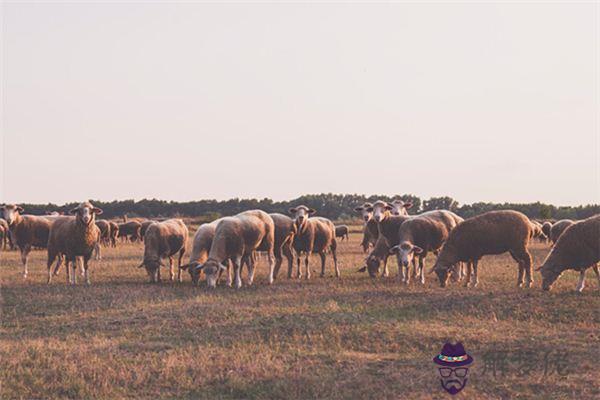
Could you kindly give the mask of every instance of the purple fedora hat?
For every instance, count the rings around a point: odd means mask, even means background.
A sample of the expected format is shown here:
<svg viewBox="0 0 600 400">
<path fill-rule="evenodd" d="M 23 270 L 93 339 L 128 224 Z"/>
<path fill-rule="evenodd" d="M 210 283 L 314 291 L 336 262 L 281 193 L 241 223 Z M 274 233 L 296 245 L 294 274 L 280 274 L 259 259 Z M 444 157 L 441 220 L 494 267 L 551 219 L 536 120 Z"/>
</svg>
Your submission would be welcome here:
<svg viewBox="0 0 600 400">
<path fill-rule="evenodd" d="M 433 358 L 433 362 L 439 365 L 449 367 L 455 367 L 467 365 L 473 363 L 473 358 L 465 352 L 464 348 L 461 342 L 454 344 L 449 343 L 445 343 L 441 351 L 441 353 Z"/>
</svg>

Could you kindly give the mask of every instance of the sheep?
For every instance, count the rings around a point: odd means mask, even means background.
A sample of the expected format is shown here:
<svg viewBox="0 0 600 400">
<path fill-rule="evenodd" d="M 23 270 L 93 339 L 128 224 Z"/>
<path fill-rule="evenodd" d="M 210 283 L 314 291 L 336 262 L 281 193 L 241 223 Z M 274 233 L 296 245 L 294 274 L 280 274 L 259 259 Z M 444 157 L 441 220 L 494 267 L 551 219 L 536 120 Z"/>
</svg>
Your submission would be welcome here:
<svg viewBox="0 0 600 400">
<path fill-rule="evenodd" d="M 338 226 L 335 226 L 335 234 L 336 238 L 340 237 L 342 241 L 343 240 L 346 239 L 346 241 L 349 240 L 349 227 L 346 225 L 342 225 Z"/>
<path fill-rule="evenodd" d="M 542 225 L 542 231 L 544 234 L 546 238 L 546 241 L 550 240 L 552 224 L 553 223 L 549 221 L 545 221 Z"/>
<path fill-rule="evenodd" d="M 9 233 L 15 245 L 19 248 L 23 267 L 23 278 L 26 278 L 28 274 L 28 256 L 32 247 L 46 248 L 47 246 L 50 229 L 52 222 L 42 216 L 22 215 L 24 209 L 17 205 L 11 203 L 0 208 L 4 219 L 7 223 L 9 227 Z"/>
<path fill-rule="evenodd" d="M 60 265 L 60 256 L 64 256 L 67 273 L 67 282 L 71 284 L 76 284 L 76 275 L 75 273 L 77 264 L 76 259 L 78 256 L 83 258 L 83 273 L 86 284 L 90 284 L 88 269 L 88 264 L 97 243 L 100 237 L 100 230 L 95 223 L 95 216 L 102 214 L 102 210 L 94 206 L 87 200 L 71 210 L 70 213 L 76 216 L 62 216 L 56 219 L 50 229 L 47 248 L 48 254 L 47 266 L 48 272 L 47 284 L 51 283 L 51 265 L 58 256 L 59 259 L 54 272 L 57 272 Z M 72 274 L 70 273 L 69 264 L 72 263 Z"/>
<path fill-rule="evenodd" d="M 305 267 L 306 279 L 310 279 L 309 257 L 311 253 L 319 253 L 321 260 L 321 277 L 325 277 L 325 270 L 326 252 L 328 249 L 331 251 L 334 263 L 335 276 L 339 278 L 341 275 L 338 267 L 336 250 L 337 246 L 335 235 L 335 228 L 332 222 L 326 218 L 318 217 L 311 217 L 316 211 L 301 204 L 300 206 L 289 209 L 296 227 L 296 234 L 294 238 L 293 246 L 297 254 L 297 278 L 301 278 L 300 259 L 303 252 L 305 256 Z"/>
<path fill-rule="evenodd" d="M 130 241 L 134 242 L 141 237 L 141 223 L 134 220 L 129 221 L 125 222 L 118 225 L 118 235 L 126 241 L 130 240 Z"/>
<path fill-rule="evenodd" d="M 9 245 L 10 233 L 8 223 L 2 218 L 0 218 L 0 248 L 4 249 L 5 250 L 7 249 Z"/>
<path fill-rule="evenodd" d="M 94 255 L 96 260 L 101 260 L 101 244 L 107 246 L 110 242 L 110 224 L 105 220 L 97 220 L 96 225 L 100 231 L 100 236 L 94 251 Z"/>
<path fill-rule="evenodd" d="M 169 259 L 170 282 L 174 280 L 173 256 L 178 253 L 177 280 L 181 283 L 181 261 L 187 249 L 188 230 L 182 219 L 170 219 L 160 222 L 156 222 L 149 225 L 144 239 L 144 253 L 143 260 L 138 268 L 145 267 L 151 283 L 161 282 L 160 267 L 163 266 L 162 259 L 167 258 Z"/>
<path fill-rule="evenodd" d="M 389 204 L 391 207 L 390 211 L 392 215 L 408 215 L 408 211 L 407 210 L 413 206 L 412 202 L 404 202 L 403 200 L 399 199 L 395 199 L 390 203 Z"/>
<path fill-rule="evenodd" d="M 143 242 L 144 238 L 144 237 L 147 230 L 150 225 L 156 221 L 148 220 L 147 220 L 142 222 L 141 221 L 140 233 L 140 237 Z"/>
<path fill-rule="evenodd" d="M 459 262 L 468 262 L 467 271 L 467 278 L 463 286 L 468 287 L 471 279 L 471 267 L 473 271 L 474 279 L 473 287 L 478 286 L 478 263 L 482 256 L 501 254 L 507 252 L 517 261 L 519 266 L 518 283 L 519 288 L 523 285 L 523 274 L 525 273 L 527 280 L 527 287 L 531 287 L 533 281 L 531 266 L 531 256 L 528 250 L 528 246 L 531 235 L 531 225 L 528 218 L 522 213 L 511 210 L 503 210 L 487 212 L 468 219 L 458 225 L 452 230 L 437 259 L 435 264 L 430 271 L 437 274 L 441 287 L 446 287 L 449 273 L 453 266 Z"/>
<path fill-rule="evenodd" d="M 285 256 L 288 262 L 288 279 L 292 278 L 293 266 L 293 260 L 292 247 L 294 236 L 296 232 L 296 227 L 293 220 L 288 216 L 278 213 L 270 213 L 270 215 L 273 220 L 275 229 L 274 242 L 274 253 L 275 259 L 274 276 L 275 280 L 283 262 L 283 256 Z"/>
<path fill-rule="evenodd" d="M 585 272 L 590 266 L 595 273 L 600 287 L 600 272 L 597 264 L 600 260 L 600 214 L 599 214 L 568 226 L 559 237 L 552 249 L 541 266 L 537 270 L 541 271 L 542 277 L 542 287 L 544 291 L 549 291 L 555 282 L 560 276 L 564 270 L 571 269 L 579 271 L 580 277 L 576 288 L 577 292 L 581 292 L 585 285 Z"/>
<path fill-rule="evenodd" d="M 275 229 L 274 222 L 271 216 L 260 210 L 249 210 L 231 217 L 225 217 L 217 225 L 214 236 L 206 262 L 193 268 L 198 272 L 204 271 L 208 288 L 216 287 L 219 272 L 227 269 L 223 263 L 229 260 L 233 263 L 235 278 L 235 287 L 239 289 L 242 285 L 241 276 L 242 263 L 246 261 L 248 268 L 248 285 L 252 285 L 254 277 L 253 251 L 265 251 L 268 257 L 269 269 L 268 283 L 272 285 L 274 278 L 274 268 L 275 264 L 274 257 Z"/>
<path fill-rule="evenodd" d="M 213 241 L 217 225 L 223 219 L 221 218 L 208 223 L 201 224 L 198 228 L 194 236 L 190 258 L 187 264 L 180 266 L 180 269 L 188 271 L 190 275 L 193 285 L 199 284 L 200 270 L 197 270 L 196 267 L 203 264 L 207 261 L 209 252 Z M 227 268 L 228 274 L 227 286 L 231 286 L 231 274 L 229 268 Z"/>
<path fill-rule="evenodd" d="M 547 239 L 544 233 L 542 228 L 542 224 L 537 221 L 533 220 L 530 220 L 530 221 L 532 228 L 532 235 L 531 239 L 535 238 L 536 239 L 541 242 L 543 242 Z"/>
<path fill-rule="evenodd" d="M 382 236 L 377 241 L 374 247 L 365 260 L 365 265 L 358 270 L 358 272 L 367 272 L 371 278 L 376 278 L 379 273 L 379 269 L 382 261 L 384 264 L 384 276 L 388 276 L 387 265 L 387 259 L 389 255 L 389 247 L 386 241 Z"/>
<path fill-rule="evenodd" d="M 553 244 L 555 244 L 563 232 L 570 226 L 574 224 L 574 221 L 573 221 L 569 219 L 564 219 L 558 221 L 553 224 L 551 229 L 550 232 L 550 238 Z"/>
<path fill-rule="evenodd" d="M 110 229 L 110 243 L 113 248 L 115 248 L 117 244 L 117 240 L 119 236 L 119 226 L 116 222 L 112 221 L 109 221 Z"/>
<path fill-rule="evenodd" d="M 363 239 L 361 243 L 362 248 L 364 253 L 366 253 L 371 245 L 375 246 L 378 238 L 378 229 L 377 224 L 372 218 L 372 203 L 366 201 L 362 206 L 356 207 L 354 210 L 361 213 L 361 216 L 364 222 L 363 233 Z"/>
<path fill-rule="evenodd" d="M 390 248 L 390 254 L 397 254 L 398 267 L 401 271 L 401 280 L 406 284 L 410 282 L 410 277 L 408 273 L 409 265 L 414 262 L 415 256 L 419 258 L 419 272 L 421 285 L 425 283 L 424 268 L 424 260 L 429 252 L 437 253 L 447 239 L 449 234 L 463 219 L 452 212 L 445 210 L 437 210 L 435 211 L 427 212 L 404 221 L 399 228 L 398 235 L 398 244 Z M 416 275 L 416 268 L 413 268 L 413 275 Z"/>
</svg>

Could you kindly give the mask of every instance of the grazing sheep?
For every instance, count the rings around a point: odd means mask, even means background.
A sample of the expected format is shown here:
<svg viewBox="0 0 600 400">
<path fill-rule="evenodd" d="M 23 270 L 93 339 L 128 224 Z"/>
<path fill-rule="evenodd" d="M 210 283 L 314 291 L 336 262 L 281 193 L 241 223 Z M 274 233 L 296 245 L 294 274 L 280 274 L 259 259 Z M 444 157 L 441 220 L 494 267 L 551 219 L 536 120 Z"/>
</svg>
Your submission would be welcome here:
<svg viewBox="0 0 600 400">
<path fill-rule="evenodd" d="M 365 266 L 361 267 L 357 272 L 363 272 L 367 271 L 371 278 L 376 278 L 379 273 L 380 266 L 383 261 L 384 265 L 384 276 L 388 276 L 389 273 L 387 269 L 387 261 L 389 254 L 389 247 L 386 241 L 382 236 L 377 241 L 374 247 L 365 260 Z"/>
<path fill-rule="evenodd" d="M 447 239 L 450 232 L 463 220 L 452 212 L 445 210 L 434 210 L 436 211 L 427 212 L 404 221 L 399 228 L 398 235 L 398 244 L 390 248 L 390 254 L 397 254 L 397 259 L 402 281 L 406 284 L 410 282 L 409 267 L 412 262 L 414 266 L 415 256 L 418 257 L 419 265 L 419 272 L 421 285 L 425 283 L 424 270 L 424 260 L 429 252 L 438 252 Z M 416 276 L 416 267 L 413 271 L 413 276 Z"/>
<path fill-rule="evenodd" d="M 585 285 L 585 272 L 591 266 L 597 277 L 600 288 L 600 273 L 597 263 L 600 262 L 600 214 L 575 223 L 566 228 L 560 236 L 540 268 L 542 276 L 542 286 L 543 290 L 550 290 L 553 284 L 558 278 L 564 270 L 572 269 L 580 272 L 580 277 L 576 289 L 580 293 Z"/>
<path fill-rule="evenodd" d="M 363 239 L 361 243 L 362 248 L 364 253 L 366 253 L 371 245 L 375 246 L 378 238 L 378 229 L 377 222 L 372 219 L 373 205 L 369 202 L 365 202 L 362 206 L 356 207 L 354 210 L 361 213 L 361 216 L 364 222 L 363 233 Z"/>
<path fill-rule="evenodd" d="M 20 250 L 23 267 L 23 277 L 26 278 L 28 274 L 28 256 L 32 247 L 46 248 L 47 246 L 49 233 L 52 222 L 48 219 L 42 216 L 22 215 L 24 209 L 18 205 L 10 204 L 3 206 L 0 210 L 9 227 L 9 233 L 14 243 Z"/>
<path fill-rule="evenodd" d="M 156 221 L 148 220 L 144 220 L 146 221 L 141 222 L 140 233 L 140 239 L 143 241 L 147 230 L 150 225 Z"/>
<path fill-rule="evenodd" d="M 344 240 L 344 238 L 349 241 L 349 227 L 345 225 L 341 225 L 339 226 L 335 226 L 335 234 L 337 239 L 338 237 L 343 238 L 340 240 Z"/>
<path fill-rule="evenodd" d="M 83 272 L 86 284 L 90 284 L 88 269 L 88 263 L 100 237 L 100 230 L 95 223 L 95 216 L 102 214 L 102 210 L 94 206 L 87 200 L 71 210 L 70 213 L 76 216 L 61 216 L 55 220 L 50 229 L 48 241 L 48 258 L 47 262 L 48 276 L 47 283 L 51 283 L 51 265 L 58 256 L 59 260 L 54 271 L 57 271 L 60 264 L 60 257 L 64 256 L 67 273 L 67 282 L 71 284 L 76 284 L 76 257 L 83 257 Z M 69 264 L 72 263 L 72 274 L 70 273 Z"/>
<path fill-rule="evenodd" d="M 545 221 L 542 225 L 542 231 L 544 234 L 546 238 L 546 240 L 550 240 L 551 233 L 551 229 L 553 224 L 549 221 Z"/>
<path fill-rule="evenodd" d="M 208 288 L 215 288 L 218 278 L 219 272 L 227 269 L 223 263 L 229 260 L 233 263 L 236 289 L 242 287 L 241 274 L 242 263 L 246 261 L 248 268 L 248 285 L 253 284 L 254 274 L 254 264 L 253 253 L 257 251 L 263 251 L 267 252 L 269 267 L 268 283 L 272 284 L 274 277 L 274 255 L 275 227 L 272 217 L 263 211 L 259 210 L 249 210 L 231 217 L 222 218 L 217 225 L 206 263 L 194 267 L 197 272 L 204 271 Z"/>
<path fill-rule="evenodd" d="M 118 237 L 123 238 L 124 241 L 129 241 L 134 242 L 141 238 L 141 223 L 137 221 L 131 220 L 126 222 L 125 222 L 118 225 Z"/>
<path fill-rule="evenodd" d="M 530 287 L 533 281 L 531 270 L 531 256 L 528 250 L 528 246 L 531 235 L 531 225 L 528 218 L 520 212 L 509 210 L 488 212 L 468 219 L 461 223 L 452 230 L 437 259 L 435 264 L 430 272 L 436 272 L 442 287 L 446 287 L 449 273 L 458 262 L 468 262 L 467 271 L 467 277 L 464 286 L 468 288 L 471 278 L 471 266 L 474 274 L 474 288 L 478 283 L 478 275 L 477 270 L 479 260 L 485 255 L 494 255 L 509 252 L 519 265 L 518 286 L 522 286 L 524 272 L 527 279 L 527 287 Z"/>
<path fill-rule="evenodd" d="M 574 224 L 574 221 L 573 221 L 569 219 L 564 219 L 558 221 L 553 224 L 551 229 L 550 232 L 550 238 L 553 244 L 555 244 L 563 232 L 570 226 Z"/>
<path fill-rule="evenodd" d="M 110 243 L 113 248 L 117 246 L 117 240 L 119 236 L 119 226 L 116 222 L 112 221 L 109 221 L 110 229 Z"/>
<path fill-rule="evenodd" d="M 105 220 L 97 220 L 96 225 L 100 231 L 100 236 L 94 251 L 94 255 L 96 260 L 101 260 L 101 245 L 109 246 L 108 245 L 110 242 L 110 224 Z"/>
<path fill-rule="evenodd" d="M 335 228 L 332 222 L 328 219 L 320 217 L 311 217 L 316 211 L 303 205 L 288 209 L 292 215 L 296 229 L 296 234 L 293 242 L 293 246 L 297 254 L 297 277 L 301 279 L 300 258 L 303 253 L 305 256 L 305 267 L 306 279 L 310 279 L 309 257 L 311 253 L 319 253 L 321 260 L 321 277 L 325 277 L 325 272 L 326 250 L 331 250 L 334 263 L 335 274 L 339 279 L 340 273 L 337 263 L 337 253 L 336 255 L 337 244 L 335 236 Z"/>
<path fill-rule="evenodd" d="M 273 220 L 275 229 L 274 242 L 274 253 L 275 259 L 274 276 L 275 280 L 282 265 L 284 255 L 288 262 L 288 279 L 292 278 L 293 266 L 293 258 L 292 245 L 295 233 L 296 233 L 296 227 L 293 220 L 288 216 L 278 213 L 269 213 Z"/>
<path fill-rule="evenodd" d="M 144 257 L 142 262 L 137 268 L 145 267 L 151 283 L 161 282 L 160 267 L 163 266 L 162 259 L 169 258 L 169 264 L 170 280 L 174 281 L 174 275 L 173 256 L 178 253 L 178 263 L 177 267 L 178 275 L 177 281 L 181 282 L 181 261 L 186 251 L 187 246 L 188 230 L 182 219 L 170 219 L 160 222 L 156 222 L 149 225 L 144 240 Z"/>
<path fill-rule="evenodd" d="M 200 270 L 197 270 L 196 267 L 203 264 L 207 261 L 209 252 L 213 241 L 217 225 L 223 219 L 221 218 L 209 223 L 200 224 L 194 236 L 190 258 L 188 264 L 180 266 L 180 268 L 189 272 L 193 284 L 196 285 L 199 283 L 200 274 Z M 227 265 L 228 277 L 227 285 L 231 286 L 232 281 L 231 276 L 231 271 Z"/>
</svg>

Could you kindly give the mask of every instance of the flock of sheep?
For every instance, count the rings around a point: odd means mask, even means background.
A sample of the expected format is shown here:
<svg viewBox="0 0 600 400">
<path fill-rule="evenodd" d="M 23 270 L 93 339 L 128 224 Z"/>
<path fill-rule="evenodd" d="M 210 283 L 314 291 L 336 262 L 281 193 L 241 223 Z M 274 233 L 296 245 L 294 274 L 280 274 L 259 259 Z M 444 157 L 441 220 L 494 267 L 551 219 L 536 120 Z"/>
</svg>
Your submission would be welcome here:
<svg viewBox="0 0 600 400">
<path fill-rule="evenodd" d="M 189 263 L 183 264 L 183 257 L 188 251 L 188 230 L 181 218 L 158 221 L 127 220 L 121 224 L 95 218 L 103 212 L 88 201 L 70 210 L 70 216 L 56 215 L 36 216 L 23 214 L 23 208 L 13 204 L 0 207 L 0 246 L 6 247 L 8 243 L 20 249 L 24 278 L 28 273 L 28 255 L 33 247 L 47 248 L 48 284 L 64 262 L 68 284 L 76 284 L 77 259 L 82 258 L 82 273 L 86 282 L 90 283 L 88 269 L 91 256 L 100 257 L 100 245 L 116 247 L 118 239 L 144 242 L 144 256 L 139 268 L 145 268 L 151 283 L 161 281 L 160 270 L 169 261 L 170 280 L 175 280 L 174 261 L 177 256 L 177 280 L 181 282 L 181 271 L 188 271 L 194 285 L 198 284 L 203 272 L 208 288 L 215 288 L 222 274 L 226 273 L 228 286 L 242 287 L 241 269 L 246 265 L 248 285 L 252 285 L 256 263 L 261 254 L 265 254 L 269 268 L 268 283 L 274 283 L 285 257 L 288 266 L 287 277 L 311 277 L 310 254 L 319 254 L 321 261 L 320 276 L 324 277 L 327 254 L 331 254 L 336 277 L 340 277 L 337 256 L 337 238 L 348 238 L 348 226 L 336 226 L 328 219 L 315 216 L 315 210 L 302 205 L 289 209 L 290 216 L 258 210 L 251 210 L 200 225 L 194 236 Z M 533 221 L 520 212 L 510 210 L 492 211 L 465 220 L 450 211 L 437 210 L 415 215 L 407 215 L 411 204 L 401 201 L 366 203 L 354 209 L 362 215 L 364 223 L 362 247 L 367 256 L 361 272 L 367 271 L 371 277 L 377 277 L 383 265 L 383 276 L 389 276 L 387 264 L 388 256 L 395 255 L 399 266 L 398 278 L 407 285 L 413 277 L 425 283 L 424 259 L 432 252 L 438 257 L 429 272 L 436 274 L 442 287 L 446 286 L 450 278 L 455 281 L 464 280 L 464 286 L 477 286 L 479 262 L 482 256 L 509 253 L 519 266 L 517 285 L 531 287 L 533 280 L 532 259 L 527 247 L 534 238 L 552 241 L 553 246 L 539 270 L 542 276 L 542 288 L 548 291 L 564 270 L 571 269 L 581 272 L 576 291 L 583 290 L 586 270 L 591 267 L 596 274 L 600 287 L 600 274 L 597 264 L 600 260 L 600 214 L 577 222 L 564 219 L 555 223 Z M 297 268 L 294 275 L 294 257 Z"/>
</svg>

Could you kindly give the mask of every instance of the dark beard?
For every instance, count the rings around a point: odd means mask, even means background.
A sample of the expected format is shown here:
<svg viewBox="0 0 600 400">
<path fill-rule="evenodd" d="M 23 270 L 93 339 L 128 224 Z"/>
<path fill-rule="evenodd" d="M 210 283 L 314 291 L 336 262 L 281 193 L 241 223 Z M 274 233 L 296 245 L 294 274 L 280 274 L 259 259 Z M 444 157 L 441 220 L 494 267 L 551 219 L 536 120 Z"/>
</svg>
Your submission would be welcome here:
<svg viewBox="0 0 600 400">
<path fill-rule="evenodd" d="M 445 383 L 443 379 L 440 380 L 441 384 L 444 389 L 445 390 L 452 395 L 454 395 L 461 391 L 463 389 L 467 382 L 467 378 L 466 377 L 462 383 L 458 380 L 454 379 L 450 380 Z"/>
</svg>

